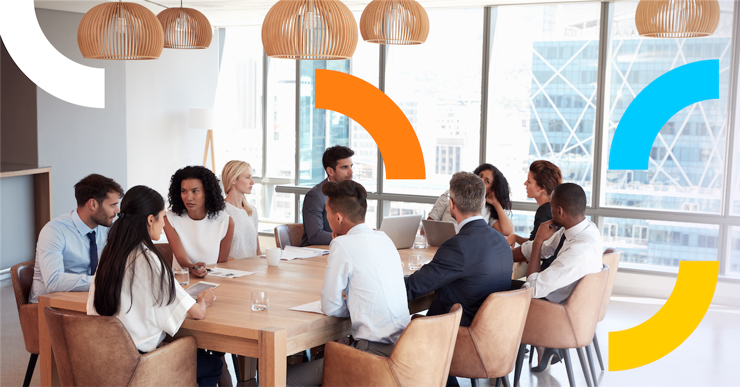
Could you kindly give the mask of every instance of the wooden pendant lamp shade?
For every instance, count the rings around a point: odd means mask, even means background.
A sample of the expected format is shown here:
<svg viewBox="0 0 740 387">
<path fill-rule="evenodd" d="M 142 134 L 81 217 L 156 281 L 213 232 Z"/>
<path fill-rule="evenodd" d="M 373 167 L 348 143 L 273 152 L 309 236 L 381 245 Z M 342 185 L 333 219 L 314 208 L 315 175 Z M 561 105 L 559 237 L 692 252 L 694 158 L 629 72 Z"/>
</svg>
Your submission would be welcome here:
<svg viewBox="0 0 740 387">
<path fill-rule="evenodd" d="M 360 29 L 363 39 L 368 42 L 381 44 L 412 45 L 424 43 L 428 36 L 429 30 L 429 20 L 426 11 L 416 0 L 373 0 L 363 11 L 360 21 Z"/>
<path fill-rule="evenodd" d="M 206 16 L 194 9 L 178 7 L 173 7 L 160 12 L 157 16 L 162 26 L 164 33 L 164 48 L 181 49 L 204 49 L 209 47 L 212 39 L 212 28 Z"/>
<path fill-rule="evenodd" d="M 97 59 L 126 60 L 157 59 L 163 50 L 164 36 L 162 28 L 156 16 L 144 6 L 138 4 L 125 2 L 112 2 L 100 4 L 94 7 L 84 15 L 78 28 L 78 45 L 84 58 Z"/>
<path fill-rule="evenodd" d="M 717 0 L 641 0 L 638 4 L 635 16 L 636 26 L 640 36 L 664 38 L 681 38 L 702 37 L 712 35 L 718 26 L 720 15 L 720 8 Z"/>
<path fill-rule="evenodd" d="M 262 40 L 265 51 L 268 57 L 310 60 L 324 60 L 347 59 L 354 54 L 358 40 L 358 34 L 356 22 L 349 8 L 339 0 L 279 0 L 267 13 L 262 28 Z"/>
</svg>

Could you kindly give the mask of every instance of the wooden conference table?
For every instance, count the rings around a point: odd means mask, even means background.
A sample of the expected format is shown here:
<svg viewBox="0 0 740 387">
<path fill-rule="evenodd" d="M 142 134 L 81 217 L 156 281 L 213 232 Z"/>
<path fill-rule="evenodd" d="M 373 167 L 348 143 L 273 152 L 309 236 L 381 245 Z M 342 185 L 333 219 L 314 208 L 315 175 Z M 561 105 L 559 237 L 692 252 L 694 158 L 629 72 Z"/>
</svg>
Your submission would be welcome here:
<svg viewBox="0 0 740 387">
<path fill-rule="evenodd" d="M 202 280 L 220 284 L 214 291 L 217 297 L 204 320 L 185 319 L 175 338 L 186 336 L 195 336 L 199 348 L 259 358 L 259 381 L 261 386 L 284 386 L 286 382 L 286 356 L 347 336 L 350 332 L 350 319 L 331 317 L 319 314 L 287 310 L 293 307 L 320 300 L 327 257 L 323 256 L 301 260 L 281 261 L 278 267 L 268 267 L 265 258 L 252 258 L 219 263 L 217 267 L 254 272 L 254 274 L 238 278 L 223 278 L 208 276 Z M 86 313 L 87 292 L 66 292 L 39 296 L 39 337 L 41 386 L 60 385 L 43 310 L 47 306 L 70 312 Z M 252 290 L 267 290 L 269 294 L 269 307 L 268 311 L 252 312 L 250 302 Z M 406 263 L 409 252 L 418 252 L 424 255 L 425 260 L 432 260 L 437 247 L 428 247 L 424 249 L 404 249 L 398 251 L 404 266 L 404 274 L 411 274 Z M 432 298 L 430 294 L 409 303 L 410 312 L 415 313 L 428 309 Z M 190 285 L 201 280 L 191 275 Z"/>
</svg>

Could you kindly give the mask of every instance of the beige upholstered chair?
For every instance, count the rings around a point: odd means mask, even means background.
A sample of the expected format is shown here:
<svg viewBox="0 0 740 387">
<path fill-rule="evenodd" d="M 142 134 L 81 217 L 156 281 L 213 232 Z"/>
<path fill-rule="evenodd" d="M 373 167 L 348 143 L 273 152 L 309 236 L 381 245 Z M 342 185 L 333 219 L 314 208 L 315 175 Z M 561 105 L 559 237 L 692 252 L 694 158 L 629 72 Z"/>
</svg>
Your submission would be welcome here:
<svg viewBox="0 0 740 387">
<path fill-rule="evenodd" d="M 334 342 L 327 343 L 325 352 L 322 387 L 345 386 L 442 386 L 446 384 L 462 314 L 462 307 L 456 303 L 448 314 L 413 319 L 398 340 L 390 356 L 384 357 L 361 351 L 352 347 Z"/>
<path fill-rule="evenodd" d="M 532 299 L 522 338 L 516 365 L 514 387 L 518 383 L 523 362 L 525 345 L 560 349 L 560 355 L 565 361 L 570 387 L 575 386 L 569 353 L 569 349 L 576 348 L 588 387 L 592 386 L 591 380 L 583 354 L 584 346 L 590 357 L 590 344 L 593 338 L 597 321 L 600 313 L 609 272 L 609 268 L 605 266 L 600 272 L 587 275 L 581 279 L 566 302 L 562 304 L 555 303 L 540 299 Z"/>
<path fill-rule="evenodd" d="M 598 322 L 603 321 L 613 290 L 617 272 L 621 257 L 622 252 L 613 248 L 609 248 L 604 251 L 602 262 L 610 268 L 605 290 Z M 601 353 L 596 333 L 593 338 L 593 343 L 598 360 L 602 371 L 604 370 L 604 367 Z"/>
<path fill-rule="evenodd" d="M 129 334 L 118 318 L 105 316 L 69 315 L 47 307 L 44 311 L 60 379 L 63 386 L 156 386 L 160 385 L 183 386 L 197 386 L 196 371 L 197 365 L 196 340 L 192 337 L 184 337 L 146 354 L 140 354 Z"/>
<path fill-rule="evenodd" d="M 304 225 L 301 223 L 294 223 L 290 224 L 280 225 L 274 228 L 274 232 L 276 244 L 277 247 L 282 249 L 286 246 L 300 246 L 303 233 L 304 229 Z"/>
<path fill-rule="evenodd" d="M 29 386 L 35 367 L 38 358 L 39 350 L 38 317 L 38 304 L 34 304 L 28 303 L 29 296 L 33 280 L 35 261 L 28 261 L 16 265 L 11 268 L 11 278 L 16 300 L 20 323 L 27 351 L 31 353 L 23 386 L 25 387 Z"/>
<path fill-rule="evenodd" d="M 478 311 L 469 327 L 460 327 L 458 333 L 449 375 L 474 379 L 470 383 L 475 386 L 478 378 L 497 378 L 496 385 L 503 381 L 504 387 L 509 385 L 507 375 L 514 369 L 517 353 L 521 340 L 532 296 L 533 288 L 529 288 L 495 293 L 488 296 Z"/>
</svg>

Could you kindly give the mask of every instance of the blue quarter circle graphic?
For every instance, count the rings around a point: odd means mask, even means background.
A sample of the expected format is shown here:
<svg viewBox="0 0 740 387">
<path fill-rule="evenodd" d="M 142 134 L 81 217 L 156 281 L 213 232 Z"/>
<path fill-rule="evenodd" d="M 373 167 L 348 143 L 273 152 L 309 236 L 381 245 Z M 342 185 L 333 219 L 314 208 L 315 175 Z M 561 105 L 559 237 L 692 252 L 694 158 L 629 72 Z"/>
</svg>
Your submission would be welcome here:
<svg viewBox="0 0 740 387">
<path fill-rule="evenodd" d="M 711 99 L 719 99 L 719 59 L 693 62 L 676 68 L 664 74 L 652 82 L 641 91 L 627 108 L 618 125 L 611 145 L 608 166 L 608 170 L 649 170 L 649 159 L 652 145 L 661 129 L 675 114 L 692 104 Z"/>
</svg>

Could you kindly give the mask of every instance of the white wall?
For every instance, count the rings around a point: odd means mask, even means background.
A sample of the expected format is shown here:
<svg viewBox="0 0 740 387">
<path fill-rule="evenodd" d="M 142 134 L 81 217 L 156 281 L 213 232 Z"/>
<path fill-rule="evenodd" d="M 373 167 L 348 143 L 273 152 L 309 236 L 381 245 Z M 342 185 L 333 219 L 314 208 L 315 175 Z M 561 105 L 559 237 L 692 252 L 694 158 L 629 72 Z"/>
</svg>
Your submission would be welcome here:
<svg viewBox="0 0 740 387">
<path fill-rule="evenodd" d="M 202 165 L 206 131 L 187 128 L 188 108 L 213 108 L 218 78 L 218 34 L 214 34 L 210 47 L 204 50 L 187 50 L 165 49 L 157 61 L 127 61 L 126 66 L 126 110 L 127 180 L 131 186 L 146 185 L 158 191 L 166 198 L 171 176 L 178 169 L 188 165 Z"/>
<path fill-rule="evenodd" d="M 0 269 L 7 269 L 16 264 L 34 259 L 35 247 L 35 226 L 33 192 L 34 185 L 32 176 L 19 176 L 0 179 Z"/>
<path fill-rule="evenodd" d="M 52 166 L 52 217 L 76 208 L 73 185 L 90 173 L 98 173 L 115 180 L 125 188 L 127 184 L 126 166 L 127 162 L 126 143 L 126 135 L 125 66 L 123 61 L 89 60 L 82 57 L 77 44 L 77 28 L 83 14 L 39 9 L 35 9 L 42 30 L 51 44 L 60 52 L 72 60 L 91 67 L 104 67 L 106 70 L 105 109 L 96 109 L 77 106 L 58 99 L 39 88 L 37 93 L 38 143 L 39 166 Z"/>
</svg>

